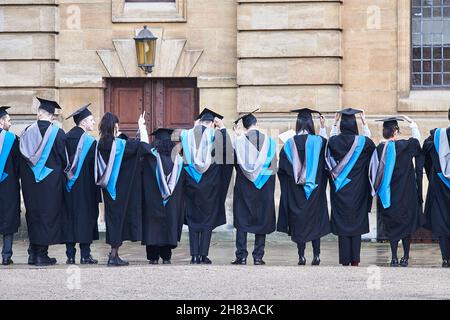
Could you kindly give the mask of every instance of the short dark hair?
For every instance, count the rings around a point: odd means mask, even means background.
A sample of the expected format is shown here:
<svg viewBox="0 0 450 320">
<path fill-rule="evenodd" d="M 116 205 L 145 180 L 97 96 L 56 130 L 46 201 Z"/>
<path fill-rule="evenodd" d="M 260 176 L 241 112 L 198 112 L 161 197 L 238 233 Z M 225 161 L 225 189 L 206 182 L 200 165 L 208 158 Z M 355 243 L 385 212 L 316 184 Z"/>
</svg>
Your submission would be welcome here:
<svg viewBox="0 0 450 320">
<path fill-rule="evenodd" d="M 396 131 L 400 132 L 400 130 L 398 126 L 394 126 L 390 127 L 383 127 L 383 136 L 385 139 L 389 139 L 393 137 Z"/>
<path fill-rule="evenodd" d="M 296 132 L 298 133 L 304 130 L 305 130 L 310 134 L 315 134 L 315 130 L 313 120 L 311 119 L 306 120 L 299 117 L 298 119 L 297 117 L 296 128 Z"/>
</svg>

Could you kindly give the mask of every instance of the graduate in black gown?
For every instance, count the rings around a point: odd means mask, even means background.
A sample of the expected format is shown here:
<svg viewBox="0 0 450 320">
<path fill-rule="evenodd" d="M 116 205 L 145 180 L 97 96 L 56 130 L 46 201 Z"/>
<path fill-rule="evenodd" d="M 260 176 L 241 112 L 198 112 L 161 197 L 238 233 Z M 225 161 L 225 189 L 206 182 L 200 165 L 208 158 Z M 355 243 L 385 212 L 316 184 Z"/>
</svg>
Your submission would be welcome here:
<svg viewBox="0 0 450 320">
<path fill-rule="evenodd" d="M 330 224 L 327 203 L 326 190 L 328 178 L 325 160 L 325 153 L 327 141 L 324 137 L 315 135 L 312 113 L 321 113 L 307 108 L 292 111 L 298 113 L 295 136 L 287 140 L 280 154 L 278 176 L 280 181 L 281 193 L 277 230 L 289 234 L 293 242 L 297 243 L 299 259 L 298 265 L 306 265 L 306 259 L 304 255 L 306 242 L 312 241 L 314 257 L 311 265 L 320 265 L 320 238 L 330 233 Z M 321 115 L 322 128 L 324 119 Z"/>
<path fill-rule="evenodd" d="M 146 245 L 147 257 L 150 264 L 158 264 L 160 258 L 164 264 L 171 264 L 172 250 L 176 248 L 180 239 L 184 221 L 184 184 L 186 172 L 183 169 L 183 159 L 180 153 L 180 149 L 172 139 L 173 129 L 164 128 L 160 128 L 152 133 L 155 138 L 149 155 L 144 157 L 143 164 L 143 178 L 142 183 L 144 187 L 143 230 L 143 235 L 142 244 Z"/>
<path fill-rule="evenodd" d="M 442 257 L 442 267 L 446 268 L 450 267 L 450 148 L 449 144 L 450 140 L 450 125 L 446 128 L 441 128 L 432 130 L 429 137 L 424 141 L 423 149 L 425 156 L 425 167 L 429 182 L 425 208 L 426 223 L 426 227 L 431 230 L 435 236 L 439 237 L 440 246 Z M 450 121 L 450 108 L 447 115 Z"/>
<path fill-rule="evenodd" d="M 208 257 L 210 243 L 213 229 L 226 223 L 225 206 L 225 201 L 233 170 L 233 150 L 229 136 L 222 120 L 222 116 L 209 109 L 205 108 L 199 116 L 196 125 L 191 130 L 183 130 L 181 134 L 182 145 L 185 162 L 184 168 L 187 172 L 186 179 L 186 223 L 189 228 L 189 235 L 191 255 L 191 264 L 210 264 L 211 260 Z"/>
<path fill-rule="evenodd" d="M 423 212 L 422 183 L 424 158 L 420 143 L 420 133 L 416 124 L 407 116 L 383 118 L 383 125 L 383 136 L 386 140 L 377 146 L 372 156 L 369 171 L 373 195 L 377 194 L 377 217 L 385 228 L 391 245 L 392 259 L 390 265 L 394 267 L 402 266 L 407 268 L 409 257 L 411 235 L 423 225 Z M 408 121 L 412 130 L 412 139 L 397 139 L 400 132 L 398 121 Z M 397 255 L 398 243 L 402 239 L 404 254 L 399 264 Z M 416 161 L 414 166 L 413 159 Z"/>
<path fill-rule="evenodd" d="M 38 121 L 27 127 L 20 137 L 21 164 L 20 168 L 21 174 L 22 188 L 26 211 L 26 217 L 30 242 L 28 263 L 31 265 L 44 266 L 56 264 L 57 260 L 48 256 L 48 246 L 62 243 L 62 221 L 64 206 L 65 171 L 68 163 L 65 147 L 65 133 L 53 122 L 56 109 L 61 109 L 57 102 L 38 98 L 40 105 L 37 113 Z"/>
<path fill-rule="evenodd" d="M 336 135 L 332 133 L 328 143 L 327 154 L 327 163 L 330 174 L 331 218 L 331 231 L 339 237 L 339 263 L 345 266 L 358 266 L 360 261 L 361 235 L 369 232 L 369 223 L 368 214 L 371 210 L 372 202 L 371 188 L 368 174 L 371 157 L 375 148 L 375 144 L 370 138 L 370 131 L 367 126 L 364 115 L 362 110 L 348 108 L 337 112 L 336 120 L 340 120 L 340 134 Z M 359 135 L 358 125 L 355 116 L 359 112 L 365 128 L 364 133 L 369 136 Z"/>
<path fill-rule="evenodd" d="M 96 183 L 102 187 L 103 201 L 105 205 L 106 241 L 111 247 L 111 251 L 108 257 L 108 266 L 128 266 L 128 262 L 121 259 L 118 251 L 124 241 L 142 241 L 142 198 L 141 157 L 145 155 L 149 140 L 144 119 L 145 113 L 140 116 L 139 123 L 140 139 L 124 139 L 127 137 L 119 132 L 119 118 L 108 111 L 102 118 L 99 126 L 100 136 L 96 151 L 95 172 Z"/>
<path fill-rule="evenodd" d="M 100 188 L 96 185 L 94 174 L 96 141 L 94 137 L 89 134 L 95 127 L 95 121 L 94 117 L 88 108 L 89 104 L 78 109 L 66 119 L 73 118 L 76 126 L 71 129 L 66 135 L 66 147 L 68 154 L 70 165 L 70 169 L 67 173 L 67 179 L 65 191 L 65 200 L 66 208 L 63 220 L 63 236 L 66 246 L 67 264 L 75 264 L 75 260 L 76 250 L 75 245 L 79 242 L 80 252 L 80 264 L 96 264 L 99 262 L 91 256 L 90 244 L 95 240 L 99 240 L 97 221 L 99 213 L 99 203 L 101 200 Z"/>
<path fill-rule="evenodd" d="M 2 265 L 9 265 L 13 263 L 11 258 L 13 254 L 12 246 L 14 234 L 17 233 L 20 223 L 20 193 L 19 170 L 20 153 L 19 148 L 19 140 L 13 133 L 9 132 L 11 125 L 11 120 L 7 110 L 11 107 L 3 106 L 0 109 L 0 209 L 0 234 L 3 235 Z"/>
<path fill-rule="evenodd" d="M 270 137 L 258 130 L 256 117 L 250 113 L 235 121 L 236 126 L 241 118 L 245 133 L 240 128 L 234 127 L 237 134 L 235 142 L 235 157 L 236 179 L 234 189 L 233 211 L 234 225 L 237 231 L 236 236 L 236 259 L 230 263 L 237 265 L 247 263 L 247 233 L 255 233 L 255 240 L 254 249 L 252 254 L 255 265 L 265 265 L 263 260 L 266 236 L 275 231 L 276 227 L 275 205 L 274 201 L 275 181 L 277 169 L 276 142 Z"/>
</svg>

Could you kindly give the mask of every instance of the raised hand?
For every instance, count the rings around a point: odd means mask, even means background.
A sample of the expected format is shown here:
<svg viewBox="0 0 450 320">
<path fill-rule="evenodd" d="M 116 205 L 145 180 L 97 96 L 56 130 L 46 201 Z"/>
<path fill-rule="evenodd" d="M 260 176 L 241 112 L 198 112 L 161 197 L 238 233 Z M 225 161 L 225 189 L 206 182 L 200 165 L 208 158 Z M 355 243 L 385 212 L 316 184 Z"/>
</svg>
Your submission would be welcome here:
<svg viewBox="0 0 450 320">
<path fill-rule="evenodd" d="M 320 126 L 321 128 L 325 128 L 326 119 L 325 118 L 323 115 L 320 115 Z"/>
<path fill-rule="evenodd" d="M 365 112 L 363 111 L 360 115 L 361 120 L 363 124 L 364 125 L 366 125 L 367 124 L 366 119 Z"/>
</svg>

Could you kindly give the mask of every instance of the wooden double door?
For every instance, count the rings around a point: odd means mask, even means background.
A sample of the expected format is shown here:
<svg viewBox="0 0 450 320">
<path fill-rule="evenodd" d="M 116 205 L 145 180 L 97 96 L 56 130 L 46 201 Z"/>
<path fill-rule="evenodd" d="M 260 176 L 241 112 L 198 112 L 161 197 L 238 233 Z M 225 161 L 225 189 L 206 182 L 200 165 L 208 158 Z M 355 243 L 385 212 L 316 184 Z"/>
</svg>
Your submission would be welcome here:
<svg viewBox="0 0 450 320">
<path fill-rule="evenodd" d="M 105 101 L 105 112 L 109 111 L 117 115 L 120 120 L 120 131 L 131 137 L 135 137 L 138 130 L 138 126 L 137 122 L 140 115 L 145 111 L 146 113 L 146 123 L 149 134 L 158 128 L 167 127 L 176 129 L 189 128 L 193 126 L 193 123 L 199 111 L 199 96 L 196 78 L 106 78 Z"/>
</svg>

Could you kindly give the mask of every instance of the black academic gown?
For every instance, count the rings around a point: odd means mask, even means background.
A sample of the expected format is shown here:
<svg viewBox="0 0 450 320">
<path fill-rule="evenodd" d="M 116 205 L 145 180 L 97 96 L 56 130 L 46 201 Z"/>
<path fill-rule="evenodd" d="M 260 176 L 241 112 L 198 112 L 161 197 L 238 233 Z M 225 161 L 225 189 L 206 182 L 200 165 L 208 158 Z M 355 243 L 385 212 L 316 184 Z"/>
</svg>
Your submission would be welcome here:
<svg viewBox="0 0 450 320">
<path fill-rule="evenodd" d="M 99 213 L 99 209 L 98 205 L 101 199 L 100 187 L 96 185 L 94 174 L 95 154 L 96 142 L 94 142 L 89 150 L 83 165 L 79 176 L 69 193 L 65 187 L 65 200 L 66 208 L 63 220 L 63 238 L 66 243 L 76 243 L 89 244 L 99 239 L 97 221 Z M 66 134 L 66 146 L 70 163 L 72 163 L 80 139 L 84 132 L 82 128 L 76 126 Z"/>
<path fill-rule="evenodd" d="M 118 178 L 116 186 L 116 200 L 113 200 L 109 193 L 106 189 L 102 189 L 103 197 L 105 208 L 106 236 L 106 243 L 112 246 L 113 248 L 120 247 L 124 241 L 140 241 L 142 238 L 142 202 L 141 157 L 146 153 L 145 144 L 138 140 L 130 139 L 127 140 Z M 112 139 L 103 143 L 100 143 L 98 148 L 106 164 L 109 159 L 112 143 Z"/>
<path fill-rule="evenodd" d="M 20 153 L 18 136 L 16 138 L 7 159 L 4 171 L 8 176 L 5 181 L 0 183 L 0 235 L 8 235 L 16 233 L 20 225 L 21 218 L 20 215 L 21 211 L 20 206 L 20 190 L 19 173 Z"/>
<path fill-rule="evenodd" d="M 152 154 L 147 154 L 143 160 L 143 164 L 142 185 L 144 186 L 143 193 L 143 231 L 142 244 L 153 246 L 168 246 L 172 248 L 176 248 L 180 239 L 184 221 L 184 202 L 185 194 L 184 185 L 186 173 L 184 169 L 181 171 L 179 179 L 174 191 L 164 207 L 163 200 L 158 185 L 156 175 L 157 162 L 156 157 Z M 170 155 L 161 155 L 164 171 L 167 175 L 172 171 L 173 165 Z"/>
<path fill-rule="evenodd" d="M 334 234 L 340 236 L 355 236 L 364 234 L 369 232 L 369 223 L 368 214 L 371 210 L 372 204 L 372 199 L 370 182 L 368 176 L 370 160 L 376 146 L 371 139 L 365 137 L 365 143 L 362 151 L 356 163 L 346 178 L 352 181 L 337 192 L 334 182 L 330 179 L 331 213 L 331 229 Z M 355 135 L 342 133 L 330 138 L 328 145 L 331 154 L 338 163 L 342 160 L 351 148 L 354 142 Z"/>
<path fill-rule="evenodd" d="M 381 223 L 390 241 L 397 241 L 411 235 L 423 225 L 424 221 L 422 206 L 423 201 L 422 196 L 422 184 L 424 156 L 419 141 L 413 137 L 407 140 L 395 140 L 396 160 L 390 186 L 391 190 L 391 206 L 385 210 L 378 196 L 377 199 L 377 213 Z M 378 158 L 381 159 L 384 143 L 380 143 L 377 147 Z M 416 165 L 412 164 L 414 158 Z"/>
<path fill-rule="evenodd" d="M 303 187 L 295 183 L 292 166 L 287 157 L 283 149 L 280 153 L 280 157 L 278 175 L 280 181 L 281 193 L 277 230 L 286 233 L 291 236 L 292 240 L 297 243 L 303 243 L 318 239 L 330 233 L 330 224 L 327 203 L 326 190 L 328 179 L 328 174 L 326 170 L 325 157 L 325 153 L 327 140 L 322 137 L 322 144 L 316 178 L 316 183 L 318 186 L 307 200 Z M 307 135 L 297 135 L 294 137 L 301 162 L 304 162 L 305 156 L 305 148 Z"/>
<path fill-rule="evenodd" d="M 198 184 L 189 174 L 186 174 L 186 219 L 185 224 L 187 224 L 192 231 L 199 232 L 210 231 L 217 227 L 226 223 L 225 202 L 233 170 L 233 163 L 227 164 L 226 159 L 227 145 L 231 147 L 230 139 L 225 129 L 215 131 L 215 148 L 222 149 L 224 158 L 221 164 L 217 163 L 212 163 L 208 169 L 203 175 L 201 180 Z M 200 128 L 204 131 L 205 128 L 198 126 Z M 229 143 L 222 143 L 227 140 Z M 222 137 L 218 138 L 220 134 Z"/>
<path fill-rule="evenodd" d="M 425 156 L 425 167 L 429 182 L 425 208 L 426 224 L 426 228 L 430 229 L 435 236 L 444 237 L 450 237 L 450 190 L 444 183 L 437 174 L 443 171 L 440 166 L 439 158 L 434 143 L 434 138 L 435 130 L 432 130 L 430 136 L 424 141 L 423 149 Z M 450 142 L 450 128 L 447 128 L 446 132 Z"/>
<path fill-rule="evenodd" d="M 277 160 L 275 156 L 270 167 L 274 170 L 273 174 L 261 189 L 257 189 L 253 183 L 245 177 L 240 167 L 235 160 L 236 178 L 234 189 L 233 208 L 234 226 L 238 231 L 256 234 L 269 234 L 276 230 L 276 222 L 274 198 L 276 170 Z M 256 130 L 251 130 L 246 135 L 250 142 L 259 150 L 261 150 L 265 137 L 265 135 Z"/>
<path fill-rule="evenodd" d="M 26 216 L 29 238 L 31 244 L 44 246 L 62 243 L 62 222 L 64 206 L 64 185 L 66 181 L 64 171 L 67 165 L 65 149 L 65 134 L 63 130 L 59 129 L 53 146 L 45 166 L 54 170 L 43 181 L 36 183 L 34 175 L 29 165 L 24 157 L 21 157 L 21 166 L 20 166 L 23 195 L 26 209 Z M 38 124 L 42 137 L 51 123 L 48 121 L 38 121 Z"/>
</svg>

